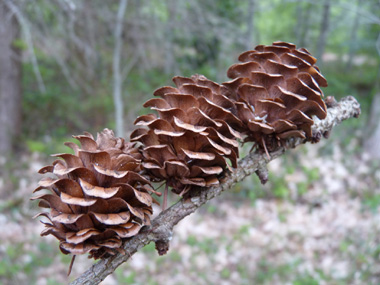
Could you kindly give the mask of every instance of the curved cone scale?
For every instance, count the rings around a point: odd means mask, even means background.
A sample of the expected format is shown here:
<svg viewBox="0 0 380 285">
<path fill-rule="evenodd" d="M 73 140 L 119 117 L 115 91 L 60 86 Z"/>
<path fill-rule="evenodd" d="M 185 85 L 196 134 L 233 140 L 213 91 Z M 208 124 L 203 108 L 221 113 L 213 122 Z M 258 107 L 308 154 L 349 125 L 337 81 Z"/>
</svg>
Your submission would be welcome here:
<svg viewBox="0 0 380 285">
<path fill-rule="evenodd" d="M 85 254 L 93 250 L 99 249 L 99 246 L 93 245 L 95 244 L 85 243 L 75 244 L 64 242 L 60 244 L 60 248 L 65 250 L 65 251 L 74 255 L 83 254 Z"/>
<path fill-rule="evenodd" d="M 209 178 L 206 180 L 206 187 L 211 187 L 217 185 L 219 185 L 219 180 L 215 178 L 211 178 L 213 177 Z"/>
<path fill-rule="evenodd" d="M 169 86 L 164 86 L 166 87 L 162 87 L 154 91 L 156 92 L 152 93 L 155 95 L 153 96 L 160 96 L 160 97 L 164 95 L 165 94 L 169 93 L 173 93 L 177 92 L 177 89 L 173 87 Z"/>
<path fill-rule="evenodd" d="M 186 164 L 180 161 L 166 161 L 164 164 L 168 179 L 170 177 L 185 177 L 189 175 L 190 173 L 189 169 L 186 165 Z"/>
<path fill-rule="evenodd" d="M 94 152 L 81 149 L 80 151 L 79 149 L 79 157 L 82 161 L 84 166 L 87 168 L 92 169 L 90 168 L 94 165 L 99 165 L 106 168 L 111 167 L 111 159 L 109 154 L 105 151 L 98 151 Z"/>
<path fill-rule="evenodd" d="M 77 236 L 82 236 L 88 234 L 88 232 L 95 231 L 97 230 L 93 228 L 89 228 L 87 229 L 81 230 L 75 233 Z"/>
<path fill-rule="evenodd" d="M 53 172 L 54 166 L 52 165 L 48 165 L 50 166 L 46 166 L 42 168 L 37 172 L 40 174 L 44 174 L 49 172 Z"/>
<path fill-rule="evenodd" d="M 292 130 L 290 131 L 289 131 L 282 133 L 279 135 L 278 136 L 279 138 L 284 139 L 291 137 L 294 137 L 305 138 L 304 132 L 303 132 L 299 130 Z"/>
<path fill-rule="evenodd" d="M 302 111 L 298 110 L 292 110 L 288 115 L 289 120 L 295 123 L 296 124 L 307 123 L 311 125 L 312 123 L 313 125 L 313 120 L 304 113 Z"/>
<path fill-rule="evenodd" d="M 317 60 L 316 58 L 312 56 L 308 53 L 301 50 L 294 50 L 293 52 L 297 57 L 301 58 L 305 61 L 309 63 L 311 65 L 312 65 L 316 64 Z"/>
<path fill-rule="evenodd" d="M 135 190 L 134 192 L 135 196 L 141 203 L 146 205 L 148 206 L 152 204 L 152 200 L 153 198 L 149 194 L 139 191 Z"/>
<path fill-rule="evenodd" d="M 206 182 L 205 179 L 201 178 L 183 178 L 179 181 L 185 185 L 194 185 L 202 187 L 204 187 L 206 186 Z"/>
<path fill-rule="evenodd" d="M 64 145 L 72 149 L 73 150 L 75 155 L 78 155 L 79 146 L 76 144 L 72 142 L 65 142 Z"/>
<path fill-rule="evenodd" d="M 62 158 L 65 162 L 67 166 L 67 168 L 74 168 L 83 166 L 82 160 L 77 156 L 76 155 L 68 154 L 56 154 L 51 156 L 55 157 L 59 157 Z"/>
<path fill-rule="evenodd" d="M 144 103 L 143 106 L 147 108 L 148 107 L 153 107 L 157 109 L 169 109 L 171 107 L 170 104 L 163 99 L 161 98 L 153 98 Z"/>
<path fill-rule="evenodd" d="M 52 220 L 52 221 L 57 222 L 64 224 L 71 224 L 75 223 L 78 219 L 82 217 L 85 214 L 71 214 L 59 213 L 57 212 L 55 213 L 56 215 L 53 214 L 53 210 L 50 216 Z"/>
<path fill-rule="evenodd" d="M 195 159 L 206 160 L 210 161 L 214 160 L 215 156 L 215 154 L 213 153 L 197 152 L 189 151 L 191 150 L 182 149 L 182 150 L 186 155 L 188 157 L 191 159 Z"/>
<path fill-rule="evenodd" d="M 172 78 L 172 80 L 178 88 L 180 88 L 185 84 L 190 84 L 194 83 L 194 80 L 191 78 L 184 77 L 180 76 L 176 76 Z"/>
<path fill-rule="evenodd" d="M 280 63 L 272 60 L 268 60 L 264 65 L 265 70 L 270 73 L 273 74 L 279 74 L 284 75 L 285 79 L 289 77 L 293 77 L 297 75 L 298 71 L 297 67 L 285 64 Z"/>
<path fill-rule="evenodd" d="M 85 182 L 85 181 L 80 179 L 79 181 L 84 193 L 89 196 L 94 197 L 102 198 L 105 199 L 110 198 L 116 194 L 119 189 L 119 187 L 112 187 L 108 188 L 97 186 L 92 185 L 89 183 Z"/>
<path fill-rule="evenodd" d="M 141 155 L 134 143 L 130 143 L 121 138 L 115 137 L 112 131 L 106 129 L 98 134 L 96 140 L 88 133 L 78 136 L 74 136 L 80 143 L 80 147 L 73 143 L 65 144 L 73 149 L 75 154 L 59 154 L 54 156 L 61 158 L 49 166 L 40 169 L 41 174 L 50 172 L 56 175 L 59 179 L 47 178 L 42 178 L 36 190 L 47 189 L 52 193 L 38 196 L 31 199 L 40 199 L 40 207 L 50 208 L 50 212 L 45 212 L 38 215 L 51 221 L 45 224 L 45 229 L 40 235 L 54 235 L 60 242 L 60 249 L 65 254 L 84 254 L 88 253 L 90 258 L 105 258 L 116 253 L 122 245 L 122 239 L 131 237 L 137 234 L 142 226 L 150 224 L 150 217 L 153 212 L 152 207 L 153 200 L 147 189 L 152 189 L 149 181 L 138 173 L 141 171 Z M 145 125 L 155 124 L 156 116 L 140 116 L 140 122 L 149 122 Z M 136 139 L 146 136 L 145 132 L 136 134 Z M 169 123 L 168 127 L 175 131 Z M 133 221 L 138 221 L 138 226 Z"/>
<path fill-rule="evenodd" d="M 135 208 L 129 204 L 127 203 L 128 208 L 129 210 L 135 217 L 141 219 L 139 220 L 143 220 L 144 218 L 144 214 L 141 208 L 137 208 L 137 207 Z"/>
<path fill-rule="evenodd" d="M 128 171 L 118 171 L 105 168 L 98 165 L 94 165 L 94 169 L 99 173 L 108 176 L 110 176 L 117 179 L 125 177 L 127 175 Z M 117 163 L 116 165 L 118 165 Z"/>
<path fill-rule="evenodd" d="M 250 61 L 242 64 L 238 64 L 231 66 L 227 72 L 227 76 L 230 78 L 245 77 L 250 77 L 251 72 L 254 71 L 263 71 L 263 70 L 259 64 L 255 62 Z"/>
<path fill-rule="evenodd" d="M 286 47 L 291 49 L 295 49 L 296 47 L 297 46 L 291 43 L 284 42 L 278 41 L 277 41 L 272 43 L 274 44 L 272 45 L 277 46 L 281 46 Z"/>
<path fill-rule="evenodd" d="M 97 143 L 90 137 L 83 135 L 79 135 L 81 136 L 72 136 L 79 141 L 81 145 L 81 149 L 85 149 L 89 151 L 96 151 L 97 149 Z"/>
<path fill-rule="evenodd" d="M 128 228 L 120 226 L 116 227 L 114 227 L 110 228 L 110 232 L 111 230 L 114 232 L 119 236 L 123 238 L 126 238 L 131 237 L 137 234 L 140 230 L 141 226 L 137 225 L 139 224 L 134 224 L 133 226 Z"/>
<path fill-rule="evenodd" d="M 86 232 L 82 234 L 79 235 L 77 231 L 77 233 L 71 233 L 66 235 L 66 241 L 72 244 L 80 244 L 84 242 L 91 237 L 94 236 L 98 235 L 100 232 L 96 230 L 92 229 L 86 229 Z"/>
<path fill-rule="evenodd" d="M 192 169 L 192 173 L 194 176 L 196 172 L 198 176 L 199 175 L 198 173 L 210 174 L 215 174 L 217 175 L 223 172 L 223 170 L 222 168 L 218 166 L 214 167 L 206 167 L 194 166 Z"/>
<path fill-rule="evenodd" d="M 72 213 L 72 209 L 57 196 L 49 194 L 44 194 L 46 195 L 43 195 L 31 198 L 34 200 L 37 199 L 45 200 L 43 201 L 47 202 L 50 208 L 55 209 L 60 212 L 67 213 Z"/>
<path fill-rule="evenodd" d="M 197 133 L 199 133 L 204 131 L 208 128 L 206 127 L 194 126 L 194 125 L 186 123 L 175 117 L 174 118 L 174 122 L 176 126 L 185 130 L 187 130 Z"/>
<path fill-rule="evenodd" d="M 273 122 L 272 125 L 273 126 L 276 133 L 281 133 L 289 130 L 293 130 L 297 128 L 297 126 L 293 123 L 290 121 L 285 120 L 281 119 Z"/>
<path fill-rule="evenodd" d="M 168 93 L 163 96 L 165 101 L 167 102 L 170 107 L 168 108 L 174 108 L 185 109 L 185 110 L 195 106 L 198 106 L 198 102 L 194 96 L 189 94 L 189 95 L 184 94 L 172 93 Z M 207 88 L 202 87 L 198 87 L 204 89 L 205 89 L 211 92 L 211 90 Z"/>
<path fill-rule="evenodd" d="M 130 219 L 130 213 L 128 210 L 127 212 L 123 212 L 114 214 L 105 214 L 93 213 L 93 214 L 97 220 L 103 224 L 108 225 L 117 225 L 125 223 Z"/>
<path fill-rule="evenodd" d="M 274 45 L 270 46 L 264 46 L 264 51 L 268 52 L 272 52 L 278 55 L 281 54 L 285 53 L 285 54 L 289 52 L 290 51 L 289 47 L 285 46 L 281 46 Z"/>
<path fill-rule="evenodd" d="M 184 132 L 167 131 L 163 130 L 155 129 L 154 132 L 156 135 L 162 135 L 172 137 L 177 137 L 182 136 L 186 133 Z"/>
<path fill-rule="evenodd" d="M 71 205 L 86 206 L 84 207 L 90 206 L 96 203 L 97 200 L 92 198 L 86 198 L 74 197 L 63 192 L 62 192 L 60 196 L 61 200 L 65 203 Z"/>
</svg>

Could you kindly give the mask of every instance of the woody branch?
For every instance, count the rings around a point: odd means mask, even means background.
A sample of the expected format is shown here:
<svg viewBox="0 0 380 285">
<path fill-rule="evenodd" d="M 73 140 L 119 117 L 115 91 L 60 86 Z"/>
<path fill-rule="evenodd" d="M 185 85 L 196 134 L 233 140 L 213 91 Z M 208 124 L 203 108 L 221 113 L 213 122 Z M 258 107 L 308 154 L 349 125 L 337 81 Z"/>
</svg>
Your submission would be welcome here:
<svg viewBox="0 0 380 285">
<path fill-rule="evenodd" d="M 114 272 L 118 266 L 125 262 L 140 249 L 151 242 L 155 242 L 157 250 L 161 254 L 167 251 L 173 233 L 173 229 L 176 224 L 208 201 L 219 195 L 224 191 L 232 188 L 237 182 L 241 181 L 246 177 L 256 172 L 262 182 L 266 182 L 267 176 L 266 165 L 272 160 L 282 155 L 287 149 L 295 147 L 305 142 L 305 140 L 291 138 L 284 145 L 269 153 L 270 157 L 262 153 L 252 152 L 244 158 L 239 161 L 238 167 L 226 175 L 218 186 L 207 188 L 202 188 L 197 191 L 193 192 L 187 197 L 182 199 L 163 212 L 153 220 L 151 227 L 146 227 L 137 235 L 125 241 L 123 247 L 127 254 L 119 254 L 100 261 L 93 265 L 79 277 L 69 284 L 98 284 L 108 276 Z M 333 101 L 326 102 L 328 106 L 327 112 L 327 116 L 324 120 L 314 119 L 313 132 L 313 136 L 319 138 L 328 134 L 334 126 L 349 118 L 360 116 L 360 104 L 351 96 L 347 96 L 337 103 Z"/>
</svg>

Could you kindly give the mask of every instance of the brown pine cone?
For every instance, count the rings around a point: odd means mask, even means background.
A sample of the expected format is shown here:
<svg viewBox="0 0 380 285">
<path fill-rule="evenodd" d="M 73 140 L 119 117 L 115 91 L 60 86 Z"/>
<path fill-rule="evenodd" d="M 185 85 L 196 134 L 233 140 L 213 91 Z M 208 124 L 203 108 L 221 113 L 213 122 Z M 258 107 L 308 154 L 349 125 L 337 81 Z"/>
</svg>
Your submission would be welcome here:
<svg viewBox="0 0 380 285">
<path fill-rule="evenodd" d="M 229 99 L 222 95 L 221 86 L 200 75 L 195 75 L 190 78 L 180 77 L 173 78 L 176 87 L 162 87 L 155 91 L 154 95 L 160 97 L 149 100 L 143 105 L 157 111 L 158 115 L 151 114 L 141 116 L 135 121 L 136 125 L 148 127 L 136 129 L 131 136 L 131 141 L 140 141 L 143 145 L 143 166 L 149 175 L 156 181 L 166 180 L 168 186 L 173 188 L 173 192 L 183 195 L 193 186 L 207 187 L 219 183 L 218 177 L 228 166 L 225 158 L 229 159 L 233 167 L 237 167 L 238 143 L 236 139 L 240 137 L 240 133 L 236 132 L 232 126 L 240 126 L 242 122 L 230 111 L 235 108 L 234 103 Z"/>
<path fill-rule="evenodd" d="M 74 137 L 80 142 L 81 146 L 71 142 L 64 143 L 73 150 L 74 154 L 67 153 L 53 155 L 60 158 L 38 172 L 44 174 L 49 172 L 55 175 L 56 179 L 49 177 L 42 179 L 34 192 L 48 189 L 50 194 L 44 194 L 31 199 L 40 199 L 39 206 L 45 208 L 50 208 L 50 212 L 43 212 L 36 216 L 45 216 L 50 222 L 44 222 L 46 229 L 40 234 L 43 236 L 51 234 L 60 241 L 60 250 L 65 254 L 75 255 L 89 253 L 89 258 L 98 259 L 113 255 L 118 251 L 124 252 L 121 248 L 123 239 L 135 236 L 144 225 L 149 225 L 152 212 L 152 202 L 155 202 L 148 191 L 152 191 L 149 181 L 139 174 L 141 167 L 140 154 L 133 143 L 126 143 L 124 139 L 115 137 L 112 131 L 106 129 L 98 135 L 96 141 L 90 133 Z"/>
<path fill-rule="evenodd" d="M 316 115 L 320 120 L 326 117 L 326 106 L 322 99 L 323 93 L 319 86 L 327 87 L 327 82 L 315 64 L 316 60 L 305 48 L 297 49 L 292 43 L 276 42 L 269 46 L 259 45 L 253 50 L 242 53 L 239 57 L 240 62 L 231 66 L 228 70 L 227 75 L 234 80 L 221 84 L 229 89 L 225 95 L 236 102 L 237 115 L 245 126 L 245 141 L 253 141 L 260 147 L 267 149 L 272 149 L 289 137 L 297 137 L 311 139 L 312 135 L 311 127 L 313 123 L 312 115 Z"/>
</svg>

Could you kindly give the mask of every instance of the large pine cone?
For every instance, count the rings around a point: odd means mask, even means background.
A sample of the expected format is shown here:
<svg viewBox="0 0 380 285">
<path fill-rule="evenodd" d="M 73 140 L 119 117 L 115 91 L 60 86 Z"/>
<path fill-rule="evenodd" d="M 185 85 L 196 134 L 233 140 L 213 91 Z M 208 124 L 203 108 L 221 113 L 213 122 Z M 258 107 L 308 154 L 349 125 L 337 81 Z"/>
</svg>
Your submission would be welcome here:
<svg viewBox="0 0 380 285">
<path fill-rule="evenodd" d="M 218 177 L 228 166 L 225 158 L 229 159 L 233 167 L 237 167 L 238 143 L 236 139 L 241 134 L 234 130 L 231 126 L 240 126 L 242 122 L 230 111 L 235 107 L 233 102 L 221 94 L 224 87 L 207 79 L 203 76 L 195 75 L 190 78 L 180 77 L 174 77 L 173 81 L 177 87 L 162 87 L 155 91 L 154 95 L 160 97 L 148 100 L 143 106 L 158 111 L 158 116 L 151 114 L 141 116 L 135 121 L 136 125 L 144 126 L 149 128 L 140 128 L 134 131 L 131 136 L 131 141 L 140 141 L 143 145 L 143 166 L 149 175 L 156 181 L 166 180 L 167 185 L 176 193 L 182 195 L 194 186 L 208 187 L 219 183 Z"/>
<path fill-rule="evenodd" d="M 232 65 L 228 70 L 227 75 L 234 80 L 222 84 L 230 90 L 226 95 L 236 101 L 237 115 L 243 122 L 245 126 L 245 141 L 254 141 L 261 147 L 270 149 L 280 144 L 281 140 L 291 137 L 298 137 L 311 139 L 312 135 L 311 127 L 313 123 L 312 116 L 314 115 L 321 119 L 326 118 L 326 106 L 322 99 L 323 94 L 319 86 L 326 87 L 327 82 L 315 64 L 317 60 L 304 48 L 298 49 L 292 44 L 281 42 L 276 42 L 269 46 L 259 45 L 253 50 L 242 53 L 239 57 L 240 63 Z"/>
<path fill-rule="evenodd" d="M 80 142 L 81 146 L 71 142 L 64 144 L 73 149 L 75 154 L 58 154 L 53 156 L 62 158 L 43 168 L 38 172 L 42 174 L 52 172 L 58 179 L 44 178 L 39 182 L 39 186 L 35 191 L 46 189 L 50 190 L 50 194 L 41 195 L 31 199 L 40 199 L 39 207 L 50 208 L 50 212 L 41 213 L 37 216 L 45 216 L 51 222 L 45 223 L 46 229 L 40 234 L 43 236 L 51 234 L 60 241 L 60 249 L 65 254 L 80 254 L 89 253 L 89 258 L 103 258 L 121 251 L 122 240 L 136 235 L 142 226 L 150 224 L 153 198 L 148 194 L 150 190 L 150 183 L 138 173 L 141 168 L 140 154 L 132 143 L 126 143 L 124 139 L 115 137 L 112 131 L 106 129 L 98 135 L 96 140 L 88 133 L 74 137 Z"/>
</svg>

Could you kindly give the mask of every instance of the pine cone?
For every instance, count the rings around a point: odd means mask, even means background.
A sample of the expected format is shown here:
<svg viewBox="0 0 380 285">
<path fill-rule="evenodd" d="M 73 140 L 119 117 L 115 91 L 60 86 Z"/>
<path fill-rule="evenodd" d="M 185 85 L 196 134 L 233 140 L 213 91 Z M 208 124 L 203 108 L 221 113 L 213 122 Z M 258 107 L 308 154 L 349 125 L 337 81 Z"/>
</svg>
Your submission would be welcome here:
<svg viewBox="0 0 380 285">
<path fill-rule="evenodd" d="M 50 222 L 44 223 L 46 227 L 41 236 L 52 234 L 60 241 L 60 248 L 63 253 L 75 255 L 89 253 L 89 258 L 103 258 L 114 254 L 118 251 L 124 252 L 121 248 L 122 240 L 136 235 L 143 226 L 150 224 L 153 198 L 147 193 L 151 190 L 149 181 L 139 174 L 141 167 L 141 156 L 132 143 L 126 143 L 124 139 L 115 137 L 112 131 L 106 129 L 98 135 L 96 141 L 90 133 L 74 137 L 80 142 L 81 146 L 71 142 L 65 143 L 68 147 L 72 148 L 75 154 L 56 154 L 55 157 L 62 158 L 41 169 L 39 173 L 43 174 L 51 172 L 58 178 L 43 178 L 34 192 L 44 189 L 50 190 L 50 194 L 41 195 L 32 199 L 40 199 L 39 207 L 50 208 L 50 212 L 43 212 L 36 216 L 45 216 Z"/>
<path fill-rule="evenodd" d="M 193 186 L 207 187 L 219 183 L 218 177 L 228 166 L 224 158 L 229 158 L 233 167 L 237 167 L 238 143 L 236 139 L 240 137 L 240 133 L 236 132 L 232 127 L 241 125 L 240 120 L 230 111 L 235 107 L 233 102 L 221 94 L 224 87 L 207 79 L 203 76 L 195 75 L 190 78 L 180 77 L 174 77 L 173 81 L 177 87 L 162 87 L 155 91 L 154 95 L 160 97 L 148 100 L 143 106 L 158 111 L 158 116 L 152 114 L 140 116 L 135 122 L 136 125 L 144 126 L 149 128 L 140 128 L 134 131 L 131 136 L 131 141 L 140 141 L 143 145 L 143 166 L 149 175 L 156 181 L 166 180 L 168 186 L 173 188 L 173 192 L 183 195 Z"/>
<path fill-rule="evenodd" d="M 245 125 L 245 141 L 254 141 L 261 147 L 271 149 L 280 144 L 282 140 L 292 137 L 298 137 L 311 139 L 312 135 L 311 127 L 313 123 L 312 116 L 314 115 L 321 119 L 326 118 L 326 106 L 322 99 L 323 94 L 319 86 L 326 87 L 327 82 L 315 64 L 316 60 L 305 48 L 297 49 L 292 43 L 276 42 L 269 46 L 259 45 L 253 50 L 242 53 L 239 57 L 240 63 L 232 65 L 228 70 L 227 75 L 234 80 L 222 84 L 228 89 L 226 96 L 236 101 L 237 115 Z"/>
</svg>

